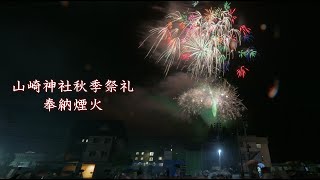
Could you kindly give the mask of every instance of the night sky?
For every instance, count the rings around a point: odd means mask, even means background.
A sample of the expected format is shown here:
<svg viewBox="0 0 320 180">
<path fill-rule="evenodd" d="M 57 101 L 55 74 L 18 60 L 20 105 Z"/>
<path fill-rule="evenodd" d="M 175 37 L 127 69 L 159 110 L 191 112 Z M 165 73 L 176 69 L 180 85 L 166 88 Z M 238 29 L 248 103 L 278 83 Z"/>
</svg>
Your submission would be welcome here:
<svg viewBox="0 0 320 180">
<path fill-rule="evenodd" d="M 13 152 L 32 150 L 40 152 L 59 151 L 65 144 L 66 137 L 71 137 L 70 130 L 78 120 L 103 120 L 120 120 L 125 122 L 129 136 L 147 137 L 154 136 L 176 138 L 203 136 L 201 125 L 197 126 L 178 116 L 178 109 L 173 99 L 188 85 L 189 81 L 183 72 L 173 70 L 165 78 L 163 66 L 143 58 L 147 50 L 138 47 L 148 29 L 148 25 L 162 18 L 172 3 L 160 2 L 149 3 L 145 2 L 130 3 L 126 2 L 71 2 L 67 5 L 63 5 L 58 2 L 45 2 L 41 3 L 0 3 L 0 58 L 1 62 L 0 81 L 0 147 Z M 306 64 L 298 64 L 306 60 L 293 60 L 300 55 L 298 46 L 291 50 L 292 40 L 289 35 L 289 9 L 284 3 L 250 2 L 237 2 L 230 4 L 237 9 L 238 20 L 251 27 L 254 34 L 254 45 L 259 53 L 258 58 L 249 65 L 250 71 L 245 79 L 237 79 L 233 70 L 226 77 L 238 90 L 241 98 L 248 109 L 243 116 L 249 123 L 248 133 L 269 137 L 269 147 L 273 163 L 291 160 L 319 160 L 318 148 L 315 140 L 319 135 L 318 127 L 312 124 L 316 121 L 315 103 L 309 102 L 316 89 L 307 84 L 315 83 L 306 75 L 299 77 L 299 73 L 304 74 Z M 120 81 L 129 79 L 136 92 L 129 94 L 117 93 L 113 94 L 73 93 L 36 93 L 32 91 L 14 93 L 11 88 L 19 80 L 25 83 L 38 78 L 42 83 L 45 79 L 77 81 L 82 80 L 88 83 L 97 78 L 103 82 L 109 79 Z M 89 99 L 96 98 L 103 102 L 104 112 L 91 111 L 85 112 L 47 112 L 43 107 L 44 100 L 49 97 L 57 100 L 61 98 L 85 98 Z M 268 98 L 268 92 L 275 80 L 279 80 L 279 91 L 275 98 Z M 266 30 L 261 30 L 260 24 L 266 24 Z M 213 5 L 224 5 L 220 1 Z"/>
</svg>

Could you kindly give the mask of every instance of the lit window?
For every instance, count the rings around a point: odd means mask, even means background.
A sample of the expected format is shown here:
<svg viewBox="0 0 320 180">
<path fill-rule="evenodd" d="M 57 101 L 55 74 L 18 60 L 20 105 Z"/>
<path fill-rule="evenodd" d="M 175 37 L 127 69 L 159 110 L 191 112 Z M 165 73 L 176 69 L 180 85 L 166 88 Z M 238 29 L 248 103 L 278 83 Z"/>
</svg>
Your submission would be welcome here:
<svg viewBox="0 0 320 180">
<path fill-rule="evenodd" d="M 144 152 L 141 152 L 141 155 L 144 155 Z"/>
<path fill-rule="evenodd" d="M 160 157 L 157 159 L 162 160 L 162 157 Z"/>
<path fill-rule="evenodd" d="M 82 142 L 85 142 L 85 139 L 82 139 Z"/>
<path fill-rule="evenodd" d="M 159 163 L 159 166 L 163 166 L 163 163 Z"/>
<path fill-rule="evenodd" d="M 135 157 L 135 160 L 138 160 L 138 157 Z"/>
<path fill-rule="evenodd" d="M 148 162 L 146 162 L 146 165 L 148 165 Z"/>
<path fill-rule="evenodd" d="M 151 157 L 150 156 L 149 161 L 153 161 L 153 157 Z"/>
<path fill-rule="evenodd" d="M 260 149 L 261 149 L 261 144 L 256 144 L 256 147 Z"/>
<path fill-rule="evenodd" d="M 154 154 L 154 152 L 150 152 L 150 156 L 153 156 Z"/>
<path fill-rule="evenodd" d="M 90 140 L 86 139 L 86 143 L 87 142 Z"/>
<path fill-rule="evenodd" d="M 143 158 L 142 156 L 140 160 L 143 160 Z"/>
<path fill-rule="evenodd" d="M 172 149 L 171 150 L 172 152 Z"/>
<path fill-rule="evenodd" d="M 136 155 L 139 155 L 139 152 L 136 152 Z"/>
</svg>

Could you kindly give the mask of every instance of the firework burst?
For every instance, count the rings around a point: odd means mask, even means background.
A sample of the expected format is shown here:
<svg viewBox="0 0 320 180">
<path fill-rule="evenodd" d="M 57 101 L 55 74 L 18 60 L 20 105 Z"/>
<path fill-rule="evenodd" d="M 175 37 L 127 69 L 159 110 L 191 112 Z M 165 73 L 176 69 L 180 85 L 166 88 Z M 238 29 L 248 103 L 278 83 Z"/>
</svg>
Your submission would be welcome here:
<svg viewBox="0 0 320 180">
<path fill-rule="evenodd" d="M 178 104 L 186 113 L 195 115 L 200 113 L 205 110 L 211 110 L 213 117 L 228 120 L 234 120 L 242 116 L 241 114 L 246 108 L 238 97 L 237 90 L 226 81 L 223 82 L 219 82 L 212 85 L 207 82 L 202 82 L 194 88 L 191 89 L 182 94 L 178 99 Z"/>
<path fill-rule="evenodd" d="M 234 27 L 234 22 L 237 17 L 233 16 L 235 9 L 230 9 L 230 3 L 226 2 L 224 5 L 224 9 L 216 8 L 205 9 L 204 13 L 202 15 L 199 11 L 187 12 L 181 12 L 177 11 L 173 13 L 169 13 L 166 17 L 166 25 L 162 27 L 158 27 L 150 30 L 149 34 L 139 47 L 143 45 L 146 40 L 150 41 L 151 46 L 146 56 L 149 57 L 158 52 L 157 62 L 161 62 L 165 64 L 165 74 L 167 74 L 172 66 L 177 66 L 177 68 L 182 61 L 182 69 L 185 68 L 191 73 L 193 77 L 216 77 L 224 74 L 231 59 L 235 57 L 247 57 L 243 50 L 237 52 L 237 50 L 241 45 L 241 41 L 251 42 L 253 38 L 251 34 L 251 29 L 244 25 L 239 26 L 238 29 Z M 234 54 L 242 51 L 242 54 L 235 56 Z M 251 53 L 250 57 L 254 57 L 256 52 Z"/>
</svg>

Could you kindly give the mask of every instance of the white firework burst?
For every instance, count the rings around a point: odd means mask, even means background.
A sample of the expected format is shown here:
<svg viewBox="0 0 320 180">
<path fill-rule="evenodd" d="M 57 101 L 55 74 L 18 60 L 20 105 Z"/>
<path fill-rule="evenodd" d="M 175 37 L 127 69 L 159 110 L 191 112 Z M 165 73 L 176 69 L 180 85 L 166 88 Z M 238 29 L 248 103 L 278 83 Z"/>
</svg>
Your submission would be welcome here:
<svg viewBox="0 0 320 180">
<path fill-rule="evenodd" d="M 209 110 L 211 109 L 213 116 L 227 120 L 234 120 L 240 117 L 242 112 L 247 109 L 239 98 L 236 89 L 224 80 L 224 82 L 220 82 L 212 84 L 212 85 L 207 82 L 200 82 L 200 84 L 193 88 L 185 92 L 179 96 L 178 101 L 179 106 L 183 109 L 183 111 L 189 114 L 200 114 L 204 110 Z"/>
</svg>

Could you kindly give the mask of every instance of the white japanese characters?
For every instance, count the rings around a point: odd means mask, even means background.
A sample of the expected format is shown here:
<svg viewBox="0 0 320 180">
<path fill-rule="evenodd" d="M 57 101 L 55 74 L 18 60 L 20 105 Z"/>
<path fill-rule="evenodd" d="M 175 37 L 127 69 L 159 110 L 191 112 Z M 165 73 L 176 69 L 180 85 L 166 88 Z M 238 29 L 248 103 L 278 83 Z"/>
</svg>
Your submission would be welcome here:
<svg viewBox="0 0 320 180">
<path fill-rule="evenodd" d="M 13 92 L 16 92 L 28 90 L 32 90 L 39 94 L 42 89 L 47 93 L 53 93 L 55 90 L 62 93 L 71 92 L 84 93 L 88 93 L 87 87 L 94 93 L 98 93 L 100 91 L 104 93 L 113 93 L 119 91 L 124 93 L 127 92 L 131 93 L 135 91 L 131 85 L 129 80 L 124 80 L 118 85 L 115 80 L 106 80 L 105 84 L 101 83 L 98 79 L 96 79 L 87 84 L 82 80 L 77 80 L 72 84 L 67 80 L 61 80 L 58 83 L 53 80 L 45 80 L 42 84 L 39 80 L 35 79 L 36 80 L 30 81 L 25 85 L 18 80 L 16 85 L 13 85 Z M 59 111 L 78 111 L 97 110 L 102 111 L 101 105 L 101 101 L 97 99 L 92 99 L 94 100 L 87 101 L 87 99 L 78 99 L 70 100 L 67 98 L 63 99 L 61 98 L 57 103 L 51 98 L 47 98 L 44 104 L 44 108 L 50 112 L 55 109 Z"/>
</svg>

